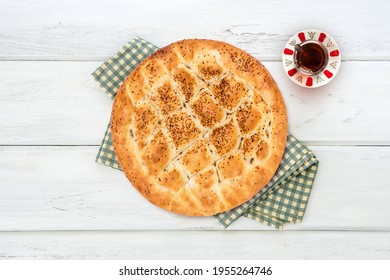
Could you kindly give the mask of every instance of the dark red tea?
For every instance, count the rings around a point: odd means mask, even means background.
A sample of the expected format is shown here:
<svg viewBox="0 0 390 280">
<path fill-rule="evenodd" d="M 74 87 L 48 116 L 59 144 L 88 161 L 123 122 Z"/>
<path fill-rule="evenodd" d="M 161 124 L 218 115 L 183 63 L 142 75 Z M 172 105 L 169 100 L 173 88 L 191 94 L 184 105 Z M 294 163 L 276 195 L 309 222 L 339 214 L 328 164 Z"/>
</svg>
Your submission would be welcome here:
<svg viewBox="0 0 390 280">
<path fill-rule="evenodd" d="M 296 63 L 303 69 L 310 72 L 314 73 L 322 70 L 325 65 L 327 61 L 327 55 L 323 47 L 318 43 L 309 42 L 301 45 L 299 49 L 297 49 L 296 54 Z"/>
</svg>

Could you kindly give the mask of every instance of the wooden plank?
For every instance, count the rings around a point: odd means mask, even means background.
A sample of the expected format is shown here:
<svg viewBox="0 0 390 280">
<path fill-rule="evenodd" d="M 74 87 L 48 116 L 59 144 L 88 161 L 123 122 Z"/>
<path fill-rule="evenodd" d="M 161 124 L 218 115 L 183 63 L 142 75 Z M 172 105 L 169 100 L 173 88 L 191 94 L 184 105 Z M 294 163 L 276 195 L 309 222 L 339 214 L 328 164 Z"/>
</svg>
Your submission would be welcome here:
<svg viewBox="0 0 390 280">
<path fill-rule="evenodd" d="M 100 145 L 110 115 L 111 101 L 94 82 L 90 74 L 101 62 L 0 62 L 0 86 L 2 93 L 0 97 L 0 145 Z M 390 99 L 388 95 L 390 88 L 390 62 L 344 62 L 339 74 L 330 84 L 315 90 L 301 88 L 289 81 L 279 62 L 266 62 L 265 64 L 278 83 L 286 101 L 288 111 L 290 131 L 301 140 L 314 144 L 368 144 L 372 145 L 390 144 L 390 130 L 386 129 L 390 120 Z"/>
<path fill-rule="evenodd" d="M 97 147 L 0 147 L 0 230 L 5 231 L 34 230 L 207 230 L 222 230 L 221 226 L 212 217 L 198 218 L 179 216 L 156 207 L 143 198 L 130 184 L 122 172 L 94 163 Z M 390 147 L 348 147 L 322 146 L 311 148 L 320 160 L 320 167 L 311 196 L 306 215 L 302 224 L 287 226 L 286 230 L 326 230 L 330 229 L 349 230 L 390 230 L 390 174 L 388 170 L 390 163 Z M 269 230 L 269 228 L 243 217 L 228 229 L 235 230 Z"/>
<path fill-rule="evenodd" d="M 13 145 L 20 145 L 31 144 L 35 145 L 46 144 L 52 145 L 65 144 L 77 145 L 100 144 L 109 120 L 112 101 L 98 87 L 90 74 L 97 68 L 100 63 L 50 62 L 0 62 L 0 86 L 2 94 L 0 96 L 0 144 Z"/>
<path fill-rule="evenodd" d="M 205 231 L 199 232 L 166 231 L 162 232 L 148 231 L 122 231 L 68 232 L 20 232 L 14 233 L 0 232 L 0 259 L 231 259 L 234 252 L 234 259 L 390 259 L 390 232 L 385 232 L 250 232 L 209 232 Z"/>
<path fill-rule="evenodd" d="M 0 2 L 0 49 L 1 59 L 33 59 L 37 60 L 58 59 L 105 59 L 114 54 L 126 41 L 135 36 L 141 36 L 160 46 L 185 38 L 210 38 L 229 42 L 263 59 L 280 59 L 282 50 L 286 42 L 292 35 L 300 30 L 315 27 L 326 31 L 333 35 L 341 47 L 344 59 L 372 59 L 381 60 L 390 58 L 390 37 L 385 35 L 390 28 L 390 19 L 387 14 L 390 9 L 390 2 L 385 0 L 376 1 L 375 5 L 367 1 L 339 1 L 333 0 L 327 1 L 325 8 L 306 1 L 260 1 L 252 0 L 244 2 L 225 0 L 214 1 L 196 0 L 182 2 L 178 5 L 174 0 L 154 1 L 147 5 L 142 1 L 122 1 L 118 0 L 107 2 L 101 1 L 55 2 L 44 0 L 26 1 L 18 0 L 8 0 Z M 328 12 L 323 12 L 326 7 L 336 7 Z"/>
</svg>

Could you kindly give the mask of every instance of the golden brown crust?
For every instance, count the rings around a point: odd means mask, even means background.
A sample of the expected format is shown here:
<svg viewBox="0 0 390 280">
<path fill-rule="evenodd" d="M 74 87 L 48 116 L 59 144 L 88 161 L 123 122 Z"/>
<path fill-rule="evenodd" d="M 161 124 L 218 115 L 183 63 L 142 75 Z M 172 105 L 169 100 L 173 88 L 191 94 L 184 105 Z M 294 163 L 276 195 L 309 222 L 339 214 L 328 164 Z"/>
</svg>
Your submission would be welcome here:
<svg viewBox="0 0 390 280">
<path fill-rule="evenodd" d="M 194 216 L 207 216 L 229 210 L 247 201 L 268 183 L 274 174 L 281 160 L 285 148 L 287 133 L 287 120 L 285 104 L 277 85 L 262 64 L 245 52 L 227 43 L 209 40 L 190 39 L 177 42 L 158 50 L 139 65 L 125 80 L 118 92 L 113 105 L 111 127 L 114 149 L 121 167 L 130 181 L 141 194 L 157 206 L 176 213 Z"/>
</svg>

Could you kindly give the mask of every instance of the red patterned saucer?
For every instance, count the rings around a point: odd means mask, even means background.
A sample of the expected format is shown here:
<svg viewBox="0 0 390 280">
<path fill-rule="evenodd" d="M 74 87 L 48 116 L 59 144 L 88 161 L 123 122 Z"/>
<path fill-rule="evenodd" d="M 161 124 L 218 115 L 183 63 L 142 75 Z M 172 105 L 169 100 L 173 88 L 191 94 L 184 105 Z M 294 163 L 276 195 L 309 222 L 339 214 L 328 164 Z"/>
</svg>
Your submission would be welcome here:
<svg viewBox="0 0 390 280">
<path fill-rule="evenodd" d="M 283 51 L 283 66 L 286 73 L 293 82 L 300 86 L 308 88 L 314 88 L 322 86 L 330 82 L 337 74 L 341 63 L 341 55 L 339 47 L 333 38 L 326 33 L 322 31 L 312 29 L 308 29 L 297 33 L 289 39 Z M 294 59 L 295 49 L 295 45 L 307 40 L 313 40 L 321 43 L 328 52 L 328 63 L 322 71 L 314 75 L 308 75 L 300 71 L 300 70 L 295 63 Z"/>
</svg>

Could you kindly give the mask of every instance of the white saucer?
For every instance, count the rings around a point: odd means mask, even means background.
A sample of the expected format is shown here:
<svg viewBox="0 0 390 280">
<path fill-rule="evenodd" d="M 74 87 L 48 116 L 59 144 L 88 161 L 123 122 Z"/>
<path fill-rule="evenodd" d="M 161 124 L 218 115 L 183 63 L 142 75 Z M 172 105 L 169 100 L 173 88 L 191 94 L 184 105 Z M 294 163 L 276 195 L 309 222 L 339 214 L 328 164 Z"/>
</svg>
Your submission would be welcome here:
<svg viewBox="0 0 390 280">
<path fill-rule="evenodd" d="M 341 63 L 341 52 L 335 40 L 329 35 L 323 31 L 312 29 L 308 29 L 297 33 L 289 39 L 283 51 L 283 58 L 282 56 L 284 70 L 289 78 L 295 83 L 300 86 L 308 88 L 314 88 L 322 86 L 330 82 L 335 77 L 339 70 Z M 326 49 L 327 49 L 329 58 L 328 63 L 324 70 L 317 74 L 312 76 L 302 73 L 297 67 L 294 62 L 295 44 L 296 44 L 309 39 L 321 42 Z"/>
</svg>

